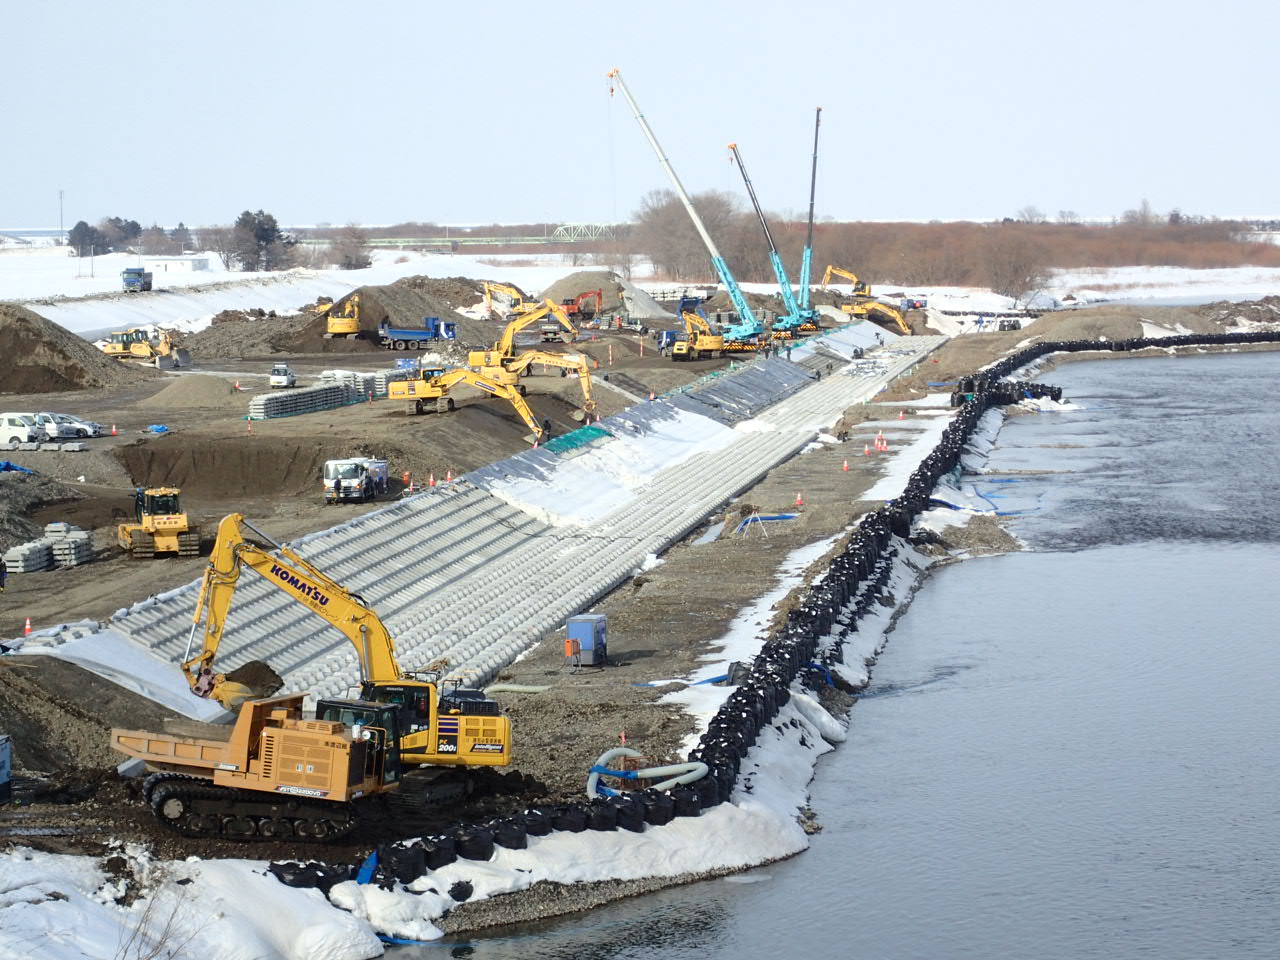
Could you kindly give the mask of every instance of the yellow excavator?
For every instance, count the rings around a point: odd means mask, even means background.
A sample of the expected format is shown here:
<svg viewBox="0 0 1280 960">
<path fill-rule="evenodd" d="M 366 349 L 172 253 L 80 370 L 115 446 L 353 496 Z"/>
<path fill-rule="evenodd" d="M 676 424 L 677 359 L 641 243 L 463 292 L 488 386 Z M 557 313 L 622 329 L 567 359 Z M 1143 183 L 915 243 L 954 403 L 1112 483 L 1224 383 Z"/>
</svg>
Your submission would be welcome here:
<svg viewBox="0 0 1280 960">
<path fill-rule="evenodd" d="M 157 553 L 175 553 L 181 557 L 190 557 L 199 555 L 200 539 L 199 527 L 191 524 L 188 516 L 181 508 L 179 488 L 162 488 L 135 489 L 135 521 L 117 524 L 117 544 L 133 559 L 150 559 Z"/>
<path fill-rule="evenodd" d="M 112 332 L 100 348 L 104 354 L 115 359 L 146 364 L 158 368 L 167 365 L 175 369 L 189 365 L 189 357 L 186 350 L 177 347 L 167 331 L 158 329 L 153 332 L 145 328 L 131 328 L 125 331 Z"/>
<path fill-rule="evenodd" d="M 416 379 L 390 382 L 388 386 L 389 398 L 409 401 L 406 413 L 413 415 L 423 414 L 433 404 L 437 413 L 453 412 L 457 406 L 450 392 L 457 384 L 466 383 L 492 396 L 507 400 L 532 432 L 531 442 L 538 443 L 546 439 L 544 430 L 523 398 L 524 387 L 501 384 L 473 371 L 462 369 L 444 370 L 440 368 L 424 368 Z"/>
<path fill-rule="evenodd" d="M 424 766 L 428 775 L 461 768 L 503 766 L 511 762 L 511 730 L 497 703 L 475 690 L 452 689 L 440 692 L 437 675 L 406 672 L 397 661 L 394 638 L 362 597 L 347 590 L 288 547 L 274 542 L 237 513 L 223 518 L 195 609 L 189 650 L 204 619 L 203 647 L 181 665 L 193 693 L 239 712 L 234 725 L 189 724 L 190 732 L 170 733 L 113 729 L 113 748 L 142 761 L 153 774 L 144 782 L 143 795 L 160 822 L 188 836 L 334 839 L 352 830 L 367 798 L 413 786 L 403 782 L 403 766 Z M 313 719 L 303 713 L 306 694 L 260 697 L 252 685 L 236 680 L 246 672 L 220 673 L 213 667 L 239 579 L 247 566 L 340 631 L 353 644 L 361 672 L 358 699 L 319 699 Z M 263 539 L 265 546 L 245 538 L 245 529 Z"/>
<path fill-rule="evenodd" d="M 698 360 L 702 357 L 717 357 L 725 348 L 724 336 L 714 332 L 709 322 L 696 313 L 685 311 L 682 315 L 686 330 L 685 338 L 675 341 L 671 348 L 672 361 Z"/>
<path fill-rule="evenodd" d="M 489 379 L 504 385 L 514 385 L 517 378 L 510 373 L 509 367 L 517 359 L 514 347 L 514 339 L 517 333 L 551 316 L 561 329 L 557 331 L 561 340 L 571 342 L 577 339 L 578 332 L 560 304 L 547 299 L 542 305 L 508 323 L 499 338 L 489 350 L 473 350 L 468 353 L 468 364 Z M 544 342 L 556 328 L 548 324 L 548 329 L 543 332 Z"/>
<path fill-rule="evenodd" d="M 340 304 L 330 304 L 325 310 L 321 311 L 326 318 L 326 331 L 323 335 L 325 339 L 357 337 L 360 332 L 360 294 L 353 294 Z"/>
<path fill-rule="evenodd" d="M 853 285 L 853 303 L 841 305 L 840 309 L 854 317 L 879 323 L 905 336 L 912 336 L 911 331 L 902 314 L 898 309 L 875 300 L 868 285 L 851 272 L 829 264 L 824 274 L 820 289 L 826 289 L 834 275 L 847 280 Z"/>
<path fill-rule="evenodd" d="M 489 281 L 483 283 L 485 309 L 488 314 L 496 319 L 506 321 L 510 315 L 517 319 L 539 308 L 536 300 L 530 301 L 520 289 L 514 285 Z M 495 304 L 494 297 L 495 293 L 505 297 L 508 303 L 508 309 L 504 311 Z"/>
</svg>

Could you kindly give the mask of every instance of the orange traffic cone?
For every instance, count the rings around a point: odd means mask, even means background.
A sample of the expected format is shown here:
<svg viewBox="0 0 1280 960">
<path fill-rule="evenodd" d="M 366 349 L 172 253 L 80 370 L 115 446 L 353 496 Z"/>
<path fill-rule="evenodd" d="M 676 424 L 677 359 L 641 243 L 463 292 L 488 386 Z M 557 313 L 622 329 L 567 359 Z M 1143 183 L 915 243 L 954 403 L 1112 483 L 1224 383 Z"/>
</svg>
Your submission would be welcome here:
<svg viewBox="0 0 1280 960">
<path fill-rule="evenodd" d="M 804 504 L 801 492 L 797 492 L 795 503 L 794 505 L 801 508 Z"/>
<path fill-rule="evenodd" d="M 30 617 L 26 617 L 23 635 L 28 637 L 32 632 L 32 628 L 31 621 Z"/>
<path fill-rule="evenodd" d="M 864 444 L 864 455 L 871 455 L 871 449 L 869 444 Z"/>
<path fill-rule="evenodd" d="M 113 422 L 111 430 L 111 436 L 118 436 L 117 426 Z"/>
<path fill-rule="evenodd" d="M 403 473 L 402 480 L 403 486 L 407 489 L 410 485 L 410 472 L 407 471 Z"/>
<path fill-rule="evenodd" d="M 655 393 L 654 391 L 650 391 L 649 396 L 649 400 L 651 401 L 655 400 Z"/>
<path fill-rule="evenodd" d="M 445 482 L 450 484 L 453 480 L 451 469 L 448 469 L 446 475 Z"/>
<path fill-rule="evenodd" d="M 843 462 L 843 471 L 848 473 L 849 469 L 849 464 L 846 458 Z"/>
<path fill-rule="evenodd" d="M 433 471 L 429 475 L 428 486 L 434 488 L 436 484 Z"/>
<path fill-rule="evenodd" d="M 898 416 L 898 420 L 904 420 L 905 416 L 905 411 L 900 410 Z"/>
<path fill-rule="evenodd" d="M 247 434 L 252 435 L 252 421 L 247 420 Z"/>
<path fill-rule="evenodd" d="M 234 388 L 236 391 L 240 391 L 242 389 L 239 381 L 237 380 L 234 384 Z"/>
</svg>

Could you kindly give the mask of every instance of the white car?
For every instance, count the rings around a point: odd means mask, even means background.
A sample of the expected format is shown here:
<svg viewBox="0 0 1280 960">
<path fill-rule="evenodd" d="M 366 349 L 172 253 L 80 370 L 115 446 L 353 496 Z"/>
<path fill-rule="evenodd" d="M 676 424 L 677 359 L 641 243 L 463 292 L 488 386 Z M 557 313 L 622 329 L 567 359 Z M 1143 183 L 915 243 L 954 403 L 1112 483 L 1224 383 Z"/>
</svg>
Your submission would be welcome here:
<svg viewBox="0 0 1280 960">
<path fill-rule="evenodd" d="M 273 365 L 270 376 L 269 384 L 271 388 L 292 388 L 296 386 L 297 382 L 296 376 L 285 363 L 278 363 Z"/>
<path fill-rule="evenodd" d="M 107 429 L 101 424 L 90 421 L 86 421 L 71 415 L 55 413 L 53 417 L 58 423 L 69 427 L 74 431 L 73 435 L 79 438 L 102 437 Z"/>
<path fill-rule="evenodd" d="M 36 423 L 33 415 L 25 413 L 0 413 L 0 442 L 19 443 L 35 442 L 42 438 L 42 432 Z"/>
<path fill-rule="evenodd" d="M 44 412 L 26 414 L 35 421 L 41 440 L 56 441 L 75 438 L 77 435 L 74 429 L 70 425 L 60 423 L 55 419 L 53 414 Z"/>
</svg>

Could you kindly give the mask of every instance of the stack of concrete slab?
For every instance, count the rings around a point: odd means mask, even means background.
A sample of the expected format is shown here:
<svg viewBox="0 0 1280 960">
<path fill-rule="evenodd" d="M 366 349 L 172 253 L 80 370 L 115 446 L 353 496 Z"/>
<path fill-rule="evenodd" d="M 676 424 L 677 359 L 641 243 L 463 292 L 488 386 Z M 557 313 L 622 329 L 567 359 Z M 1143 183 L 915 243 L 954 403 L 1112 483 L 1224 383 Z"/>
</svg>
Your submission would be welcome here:
<svg viewBox="0 0 1280 960">
<path fill-rule="evenodd" d="M 67 567 L 80 565 L 93 559 L 92 534 L 74 525 L 62 522 L 46 524 L 43 538 L 51 542 L 53 557 L 58 566 Z"/>
<path fill-rule="evenodd" d="M 52 542 L 43 538 L 15 546 L 5 553 L 3 558 L 8 571 L 12 573 L 31 573 L 50 569 L 54 564 Z"/>
<path fill-rule="evenodd" d="M 83 452 L 88 448 L 84 442 L 74 441 L 72 442 L 60 442 L 18 443 L 9 442 L 0 443 L 0 451 L 34 450 L 60 452 Z"/>
<path fill-rule="evenodd" d="M 386 397 L 389 393 L 389 383 L 395 381 L 413 380 L 418 374 L 417 370 L 395 368 L 387 370 L 380 370 L 375 373 L 374 386 L 374 397 Z"/>
<path fill-rule="evenodd" d="M 352 400 L 366 399 L 370 396 L 377 396 L 376 389 L 377 374 L 345 370 L 327 370 L 320 372 L 319 381 L 323 384 L 336 384 L 348 387 Z"/>
<path fill-rule="evenodd" d="M 536 510 L 483 489 L 509 487 L 513 473 L 532 480 L 550 478 L 565 462 L 553 451 L 537 449 L 467 475 L 463 480 L 398 503 L 296 542 L 295 549 L 347 588 L 364 596 L 396 637 L 398 657 L 408 670 L 445 660 L 450 678 L 481 685 L 534 643 L 633 575 L 651 554 L 661 552 L 782 461 L 799 451 L 849 406 L 872 398 L 892 379 L 928 355 L 945 338 L 905 338 L 877 358 L 811 382 L 803 371 L 774 369 L 761 386 L 780 389 L 793 376 L 807 383 L 755 417 L 764 429 L 740 429 L 724 437 L 722 416 L 745 417 L 745 401 L 729 390 L 717 407 L 722 440 L 657 473 L 588 528 L 549 525 Z M 286 680 L 286 689 L 325 695 L 344 695 L 359 677 L 354 653 L 346 639 L 305 607 L 259 578 L 242 578 L 219 652 L 219 667 L 227 671 L 255 658 L 268 661 Z M 183 659 L 198 583 L 117 612 L 110 626 L 166 661 Z M 635 442 L 690 412 L 665 401 L 640 404 L 600 425 Z"/>
<path fill-rule="evenodd" d="M 355 390 L 344 384 L 332 383 L 257 395 L 251 398 L 249 405 L 249 418 L 259 420 L 290 416 L 326 410 L 344 406 L 364 398 L 356 395 Z"/>
</svg>

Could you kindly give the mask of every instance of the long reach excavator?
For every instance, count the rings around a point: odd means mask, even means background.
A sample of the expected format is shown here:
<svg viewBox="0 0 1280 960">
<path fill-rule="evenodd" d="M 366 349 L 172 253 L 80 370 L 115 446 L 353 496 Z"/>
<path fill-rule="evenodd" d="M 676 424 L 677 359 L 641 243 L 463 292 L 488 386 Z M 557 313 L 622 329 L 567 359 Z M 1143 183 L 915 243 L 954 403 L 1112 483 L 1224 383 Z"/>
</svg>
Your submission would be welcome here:
<svg viewBox="0 0 1280 960">
<path fill-rule="evenodd" d="M 142 761 L 151 773 L 142 786 L 144 798 L 160 822 L 186 836 L 332 840 L 353 830 L 363 809 L 376 797 L 403 791 L 402 781 L 423 795 L 459 796 L 466 791 L 439 774 L 458 768 L 504 766 L 511 762 L 511 730 L 497 703 L 476 690 L 440 689 L 438 674 L 408 672 L 400 665 L 391 633 L 360 595 L 347 590 L 287 546 L 275 543 L 238 513 L 223 518 L 197 600 L 186 660 L 180 666 L 194 695 L 213 700 L 238 714 L 234 725 L 192 723 L 189 734 L 113 729 L 113 748 Z M 341 632 L 353 645 L 359 667 L 359 696 L 352 699 L 320 698 L 312 716 L 304 712 L 305 693 L 263 697 L 266 676 L 278 690 L 279 680 L 265 664 L 249 664 L 227 675 L 214 666 L 239 578 L 246 566 Z M 204 623 L 202 648 L 190 655 L 202 619 Z M 421 767 L 424 775 L 405 781 L 405 767 Z M 263 545 L 245 538 L 246 529 L 265 541 Z"/>
</svg>

